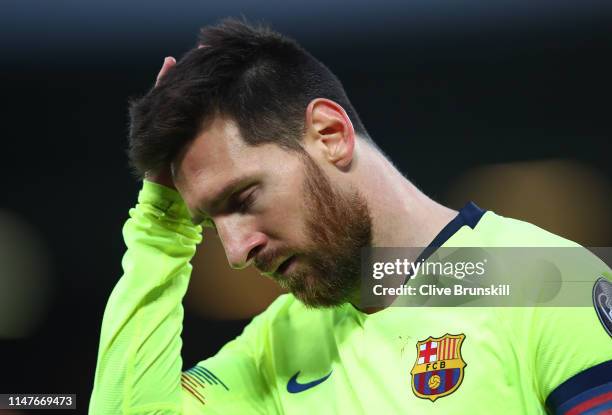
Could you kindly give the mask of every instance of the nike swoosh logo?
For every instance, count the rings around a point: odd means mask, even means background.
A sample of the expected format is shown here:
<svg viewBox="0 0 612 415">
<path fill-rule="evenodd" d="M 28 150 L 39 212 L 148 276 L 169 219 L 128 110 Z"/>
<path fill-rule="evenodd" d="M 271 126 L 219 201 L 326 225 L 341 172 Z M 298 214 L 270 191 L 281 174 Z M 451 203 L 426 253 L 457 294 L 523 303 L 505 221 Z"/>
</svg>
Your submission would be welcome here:
<svg viewBox="0 0 612 415">
<path fill-rule="evenodd" d="M 321 378 L 307 383 L 301 384 L 303 383 L 298 383 L 297 378 L 300 372 L 299 370 L 296 374 L 291 377 L 287 384 L 287 391 L 290 393 L 299 393 L 309 389 L 318 385 L 326 380 L 331 376 L 332 372 Z"/>
</svg>

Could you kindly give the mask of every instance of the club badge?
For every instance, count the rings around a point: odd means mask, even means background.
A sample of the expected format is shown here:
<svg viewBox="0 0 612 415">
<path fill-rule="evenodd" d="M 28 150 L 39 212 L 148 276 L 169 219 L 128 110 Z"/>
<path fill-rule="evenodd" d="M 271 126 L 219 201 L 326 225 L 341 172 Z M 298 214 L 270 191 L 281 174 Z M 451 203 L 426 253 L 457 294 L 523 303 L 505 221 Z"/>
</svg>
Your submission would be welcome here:
<svg viewBox="0 0 612 415">
<path fill-rule="evenodd" d="M 458 389 L 462 382 L 466 365 L 461 354 L 461 347 L 465 338 L 464 334 L 455 335 L 448 334 L 437 338 L 430 337 L 422 341 L 418 341 L 416 345 L 417 351 L 416 361 L 411 371 L 412 379 L 412 390 L 417 397 L 434 401 L 439 398 L 449 395 Z"/>
</svg>

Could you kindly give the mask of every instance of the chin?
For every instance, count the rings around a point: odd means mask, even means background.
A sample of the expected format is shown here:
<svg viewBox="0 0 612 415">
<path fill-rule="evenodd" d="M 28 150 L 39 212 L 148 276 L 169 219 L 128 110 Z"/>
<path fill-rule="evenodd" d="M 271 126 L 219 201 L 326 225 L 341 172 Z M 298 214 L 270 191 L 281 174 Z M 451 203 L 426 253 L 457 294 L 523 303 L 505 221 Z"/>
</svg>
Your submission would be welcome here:
<svg viewBox="0 0 612 415">
<path fill-rule="evenodd" d="M 340 306 L 346 303 L 348 301 L 343 297 L 345 296 L 331 295 L 332 293 L 324 293 L 312 290 L 291 290 L 292 294 L 302 303 L 308 308 L 318 309 L 323 308 L 331 308 Z M 334 294 L 341 294 L 339 293 L 333 293 Z"/>
<path fill-rule="evenodd" d="M 348 296 L 345 290 L 334 288 L 325 283 L 323 279 L 314 273 L 301 270 L 301 272 L 295 272 L 288 275 L 278 283 L 290 292 L 302 303 L 308 308 L 331 308 L 340 306 L 348 302 Z"/>
</svg>

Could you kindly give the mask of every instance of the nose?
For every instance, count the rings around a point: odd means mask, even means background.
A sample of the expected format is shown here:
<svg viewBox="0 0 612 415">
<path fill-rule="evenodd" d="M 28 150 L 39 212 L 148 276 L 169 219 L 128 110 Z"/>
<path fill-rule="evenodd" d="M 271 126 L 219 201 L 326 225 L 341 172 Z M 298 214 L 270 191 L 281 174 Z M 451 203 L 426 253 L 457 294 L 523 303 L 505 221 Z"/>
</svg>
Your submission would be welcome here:
<svg viewBox="0 0 612 415">
<path fill-rule="evenodd" d="M 251 264 L 257 252 L 264 247 L 268 240 L 267 236 L 263 233 L 256 230 L 254 224 L 242 219 L 236 215 L 215 219 L 215 224 L 230 266 L 235 269 L 241 269 L 245 268 Z"/>
</svg>

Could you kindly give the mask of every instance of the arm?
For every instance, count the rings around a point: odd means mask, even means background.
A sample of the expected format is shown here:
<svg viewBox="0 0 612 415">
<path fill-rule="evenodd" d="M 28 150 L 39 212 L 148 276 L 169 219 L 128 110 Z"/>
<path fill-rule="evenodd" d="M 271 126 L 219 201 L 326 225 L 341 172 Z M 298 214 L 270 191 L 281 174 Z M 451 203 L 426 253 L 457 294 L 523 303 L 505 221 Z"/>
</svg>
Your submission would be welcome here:
<svg viewBox="0 0 612 415">
<path fill-rule="evenodd" d="M 270 360 L 262 358 L 265 354 L 265 350 L 272 347 L 267 343 L 269 326 L 266 319 L 274 305 L 266 313 L 254 318 L 239 337 L 228 343 L 214 356 L 199 363 L 194 367 L 182 373 L 181 381 L 184 391 L 184 413 L 194 413 L 190 409 L 204 408 L 207 414 L 260 414 L 264 415 L 282 412 L 274 389 L 275 381 L 273 375 L 268 375 L 274 372 Z M 274 304 L 282 304 L 282 300 Z"/>
<path fill-rule="evenodd" d="M 187 289 L 191 270 L 190 261 L 201 238 L 201 227 L 192 224 L 185 206 L 177 192 L 161 185 L 145 181 L 138 198 L 138 205 L 130 211 L 130 216 L 123 229 L 127 250 L 122 262 L 124 273 L 111 294 L 104 314 L 93 394 L 90 403 L 90 414 L 119 414 L 152 413 L 177 414 L 182 413 L 181 360 L 180 352 L 183 311 L 181 301 Z"/>
<path fill-rule="evenodd" d="M 534 357 L 537 385 L 550 413 L 571 415 L 609 413 L 612 409 L 612 340 L 598 317 L 594 307 L 547 308 L 543 307 L 536 310 L 532 336 L 535 340 Z M 604 272 L 606 278 L 611 277 L 609 273 Z"/>
<path fill-rule="evenodd" d="M 136 208 L 130 210 L 130 216 L 123 229 L 127 250 L 122 262 L 124 273 L 111 294 L 104 315 L 94 387 L 89 409 L 90 414 L 201 414 L 255 413 L 268 414 L 277 411 L 271 383 L 264 378 L 270 371 L 263 362 L 267 325 L 265 315 L 258 316 L 247 326 L 241 336 L 225 345 L 219 353 L 182 373 L 181 334 L 183 314 L 182 299 L 187 289 L 191 271 L 190 261 L 201 238 L 201 227 L 192 224 L 183 201 L 175 190 L 145 180 Z"/>
</svg>

